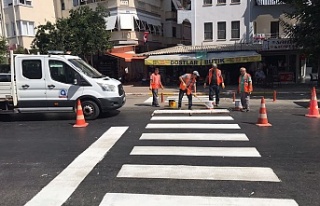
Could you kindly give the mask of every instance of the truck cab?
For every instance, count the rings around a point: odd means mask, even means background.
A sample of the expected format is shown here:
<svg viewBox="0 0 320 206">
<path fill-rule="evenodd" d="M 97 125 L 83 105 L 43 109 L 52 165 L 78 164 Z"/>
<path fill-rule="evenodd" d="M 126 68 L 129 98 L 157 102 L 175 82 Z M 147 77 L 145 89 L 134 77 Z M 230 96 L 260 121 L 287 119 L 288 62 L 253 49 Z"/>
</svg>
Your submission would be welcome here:
<svg viewBox="0 0 320 206">
<path fill-rule="evenodd" d="M 11 110 L 15 112 L 23 113 L 46 112 L 74 112 L 77 100 L 81 100 L 84 115 L 86 119 L 95 119 L 103 112 L 120 108 L 125 104 L 126 98 L 121 82 L 115 79 L 103 75 L 96 70 L 80 58 L 76 56 L 66 55 L 47 55 L 14 55 L 11 59 L 11 72 L 10 91 L 7 83 L 1 81 L 3 88 L 7 88 L 7 94 L 4 89 L 1 90 L 0 103 L 0 111 L 7 112 Z"/>
</svg>

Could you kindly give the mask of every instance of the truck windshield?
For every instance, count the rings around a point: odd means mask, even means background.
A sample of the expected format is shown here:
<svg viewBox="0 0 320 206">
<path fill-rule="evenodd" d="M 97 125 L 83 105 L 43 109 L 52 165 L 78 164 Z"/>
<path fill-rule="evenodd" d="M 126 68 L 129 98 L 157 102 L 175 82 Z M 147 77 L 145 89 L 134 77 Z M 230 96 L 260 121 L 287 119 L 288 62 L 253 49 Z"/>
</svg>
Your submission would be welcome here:
<svg viewBox="0 0 320 206">
<path fill-rule="evenodd" d="M 97 78 L 106 77 L 103 75 L 94 68 L 92 67 L 84 61 L 81 59 L 69 59 L 70 62 L 75 66 L 81 70 L 82 70 L 83 73 L 90 77 L 95 78 Z"/>
</svg>

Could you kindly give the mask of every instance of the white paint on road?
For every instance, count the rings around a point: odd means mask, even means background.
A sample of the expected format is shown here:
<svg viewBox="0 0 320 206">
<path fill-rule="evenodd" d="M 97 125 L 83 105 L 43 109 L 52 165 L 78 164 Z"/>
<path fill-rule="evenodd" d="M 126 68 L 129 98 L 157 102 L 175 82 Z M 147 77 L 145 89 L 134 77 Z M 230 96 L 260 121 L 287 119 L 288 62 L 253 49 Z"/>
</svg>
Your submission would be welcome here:
<svg viewBox="0 0 320 206">
<path fill-rule="evenodd" d="M 200 121 L 210 121 L 227 120 L 232 120 L 234 119 L 230 116 L 154 116 L 150 119 L 153 121 L 177 121 L 177 120 L 181 121 L 186 120 L 191 121 L 195 120 Z"/>
<path fill-rule="evenodd" d="M 84 179 L 99 162 L 104 158 L 107 153 L 112 147 L 126 131 L 129 127 L 112 127 L 107 131 L 96 141 L 82 153 L 66 168 L 25 205 L 26 206 L 42 206 L 46 205 L 55 206 L 61 206 L 71 195 L 79 185 Z"/>
<path fill-rule="evenodd" d="M 146 129 L 241 129 L 239 125 L 237 124 L 212 124 L 188 123 L 179 123 L 177 124 L 148 124 L 146 127 Z"/>
<path fill-rule="evenodd" d="M 183 196 L 163 195 L 141 194 L 115 193 L 107 193 L 100 204 L 100 206 L 139 206 L 143 205 L 150 206 L 209 206 L 272 206 L 298 206 L 297 202 L 292 199 L 283 199 L 261 198 L 257 198 L 249 197 L 251 198 L 243 197 L 220 197 L 198 196 Z"/>
<path fill-rule="evenodd" d="M 249 141 L 248 137 L 243 133 L 143 133 L 140 138 L 140 140 L 177 140 L 182 141 L 186 140 L 187 141 L 191 140 L 196 141 Z"/>
<path fill-rule="evenodd" d="M 228 167 L 206 166 L 197 166 L 175 165 L 136 165 L 126 164 L 122 166 L 122 167 L 117 176 L 117 177 L 130 178 L 149 178 L 180 179 L 205 180 L 219 180 L 242 181 L 251 181 L 274 182 L 280 182 L 279 178 L 276 175 L 271 168 L 255 167 Z"/>
<path fill-rule="evenodd" d="M 154 97 L 149 97 L 148 99 L 144 101 L 144 103 L 148 103 L 152 104 L 153 98 Z"/>
<path fill-rule="evenodd" d="M 255 149 L 257 148 L 249 147 L 199 147 L 177 146 L 135 146 L 130 154 L 131 155 L 147 155 L 182 156 L 205 156 L 232 157 L 261 157 L 260 153 Z"/>
<path fill-rule="evenodd" d="M 204 109 L 200 110 L 155 110 L 152 115 L 159 114 L 219 114 L 230 113 L 230 111 L 226 109 Z"/>
</svg>

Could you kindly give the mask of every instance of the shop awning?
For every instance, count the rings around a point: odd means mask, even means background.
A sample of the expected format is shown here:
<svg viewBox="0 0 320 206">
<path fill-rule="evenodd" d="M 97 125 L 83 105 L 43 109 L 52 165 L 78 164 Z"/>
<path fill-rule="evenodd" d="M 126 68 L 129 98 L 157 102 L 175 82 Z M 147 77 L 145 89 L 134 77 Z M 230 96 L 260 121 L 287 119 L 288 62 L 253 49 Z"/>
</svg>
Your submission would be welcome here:
<svg viewBox="0 0 320 206">
<path fill-rule="evenodd" d="M 133 56 L 136 54 L 130 53 L 107 53 L 110 55 L 116 57 L 121 58 L 125 60 L 125 62 L 131 62 L 133 60 L 142 60 L 146 58 L 147 57 L 141 56 Z"/>
<path fill-rule="evenodd" d="M 110 16 L 105 18 L 106 24 L 106 30 L 113 30 L 115 27 L 117 19 L 117 16 Z"/>
<path fill-rule="evenodd" d="M 261 61 L 261 55 L 254 51 L 235 51 L 231 52 L 224 52 L 206 53 L 202 52 L 189 54 L 164 55 L 159 55 L 149 56 L 145 61 L 145 65 L 171 66 L 174 65 L 190 65 L 188 66 L 197 65 L 211 65 L 212 63 L 223 64 L 245 63 L 250 62 L 257 62 Z"/>
</svg>

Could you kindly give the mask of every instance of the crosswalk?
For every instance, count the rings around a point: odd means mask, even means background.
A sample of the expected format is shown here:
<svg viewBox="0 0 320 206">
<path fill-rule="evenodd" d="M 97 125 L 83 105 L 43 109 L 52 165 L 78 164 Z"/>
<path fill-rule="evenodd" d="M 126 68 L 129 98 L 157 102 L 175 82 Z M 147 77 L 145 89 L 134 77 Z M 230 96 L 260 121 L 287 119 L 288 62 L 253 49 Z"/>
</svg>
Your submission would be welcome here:
<svg viewBox="0 0 320 206">
<path fill-rule="evenodd" d="M 197 157 L 218 157 L 249 158 L 260 158 L 261 156 L 258 150 L 253 147 L 210 147 L 182 146 L 170 145 L 170 141 L 192 141 L 197 142 L 202 141 L 245 142 L 249 141 L 248 137 L 244 133 L 240 133 L 241 129 L 238 124 L 230 123 L 234 119 L 230 116 L 226 115 L 228 111 L 223 110 L 212 112 L 215 110 L 155 110 L 150 119 L 151 123 L 147 124 L 145 128 L 146 132 L 141 134 L 139 141 L 146 141 L 151 145 L 138 146 L 134 146 L 129 155 L 138 157 L 149 156 L 155 156 L 165 158 L 171 158 L 180 156 Z M 129 179 L 161 179 L 184 180 L 212 181 L 259 182 L 260 185 L 263 182 L 281 184 L 281 181 L 272 169 L 268 167 L 243 167 L 235 165 L 229 166 L 206 166 L 190 165 L 186 162 L 180 165 L 164 164 L 154 162 L 154 164 L 123 164 L 116 178 Z M 202 196 L 187 196 L 172 194 L 145 194 L 123 193 L 114 193 L 110 192 L 105 195 L 99 206 L 133 206 L 144 205 L 157 206 L 170 205 L 175 206 L 216 205 L 243 206 L 262 206 L 266 205 L 281 206 L 294 206 L 298 205 L 295 200 L 291 199 L 271 198 L 236 197 Z M 154 146 L 151 142 L 166 142 L 166 146 Z M 225 121 L 228 123 L 215 123 L 215 121 Z M 198 116 L 189 116 L 191 112 Z M 217 114 L 222 114 L 225 116 L 215 115 Z M 224 134 L 220 131 L 226 131 Z"/>
</svg>

